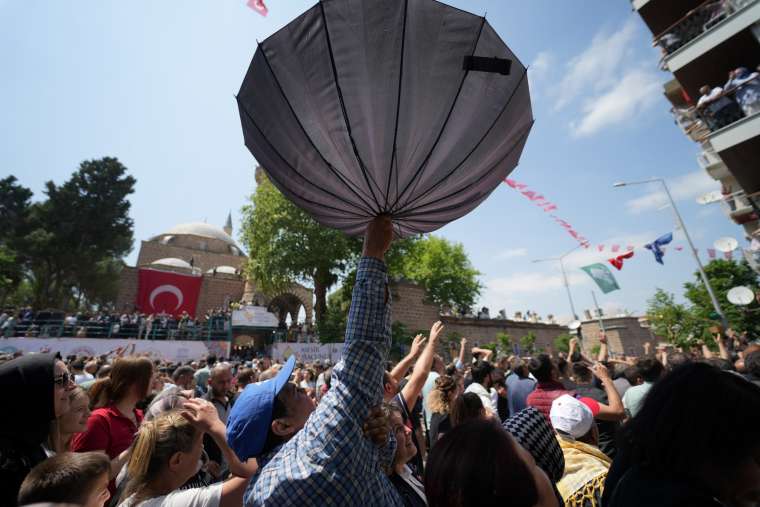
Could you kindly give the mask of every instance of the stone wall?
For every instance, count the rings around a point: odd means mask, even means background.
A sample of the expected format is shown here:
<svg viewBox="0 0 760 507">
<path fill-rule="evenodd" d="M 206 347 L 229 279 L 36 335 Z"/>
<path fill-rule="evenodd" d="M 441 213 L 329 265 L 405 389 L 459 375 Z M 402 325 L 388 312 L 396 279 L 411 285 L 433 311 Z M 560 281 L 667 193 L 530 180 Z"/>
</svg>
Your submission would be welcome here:
<svg viewBox="0 0 760 507">
<path fill-rule="evenodd" d="M 157 242 L 149 241 L 142 241 L 137 262 L 137 266 L 147 265 L 156 260 L 171 257 L 179 258 L 188 262 L 192 259 L 194 267 L 200 268 L 204 273 L 208 270 L 218 266 L 224 265 L 231 266 L 235 268 L 242 268 L 246 261 L 246 257 L 227 254 L 200 251 L 200 250 L 186 248 L 179 246 L 165 245 Z"/>
<path fill-rule="evenodd" d="M 643 355 L 643 344 L 648 341 L 652 343 L 654 348 L 659 341 L 649 328 L 641 327 L 638 317 L 603 317 L 603 322 L 610 352 L 617 355 Z M 581 330 L 583 338 L 583 350 L 589 351 L 599 344 L 600 326 L 598 320 L 590 320 L 582 322 Z"/>
<path fill-rule="evenodd" d="M 554 324 L 535 323 L 500 319 L 486 319 L 466 318 L 440 315 L 438 306 L 429 301 L 425 290 L 422 286 L 406 281 L 400 281 L 391 283 L 391 293 L 393 298 L 392 321 L 401 323 L 411 332 L 423 331 L 427 332 L 435 321 L 441 320 L 446 327 L 445 335 L 450 336 L 455 333 L 460 336 L 468 338 L 468 358 L 470 348 L 475 345 L 482 345 L 496 341 L 496 336 L 500 333 L 508 333 L 515 342 L 532 331 L 536 335 L 535 349 L 539 350 L 552 345 L 555 338 L 559 335 L 567 332 L 567 328 Z"/>
<path fill-rule="evenodd" d="M 224 305 L 225 301 L 240 301 L 243 295 L 244 279 L 239 276 L 217 273 L 216 275 L 204 274 L 196 308 L 196 317 L 200 318 L 204 316 L 207 311 Z M 121 271 L 116 307 L 117 311 L 133 311 L 138 291 L 138 267 L 126 267 Z M 172 270 L 178 272 L 181 270 Z"/>
</svg>

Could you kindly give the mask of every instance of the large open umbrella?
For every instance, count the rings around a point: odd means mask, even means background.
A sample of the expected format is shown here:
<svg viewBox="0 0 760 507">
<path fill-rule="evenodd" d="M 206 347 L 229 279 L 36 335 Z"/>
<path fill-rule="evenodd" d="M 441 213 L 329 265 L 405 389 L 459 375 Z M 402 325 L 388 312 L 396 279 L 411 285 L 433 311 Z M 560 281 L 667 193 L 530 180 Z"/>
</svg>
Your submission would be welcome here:
<svg viewBox="0 0 760 507">
<path fill-rule="evenodd" d="M 237 98 L 246 145 L 280 191 L 322 224 L 353 234 L 362 233 L 367 222 L 380 213 L 390 213 L 399 236 L 430 232 L 476 208 L 517 165 L 533 122 L 526 70 L 485 19 L 433 0 L 323 0 L 258 45 Z"/>
</svg>

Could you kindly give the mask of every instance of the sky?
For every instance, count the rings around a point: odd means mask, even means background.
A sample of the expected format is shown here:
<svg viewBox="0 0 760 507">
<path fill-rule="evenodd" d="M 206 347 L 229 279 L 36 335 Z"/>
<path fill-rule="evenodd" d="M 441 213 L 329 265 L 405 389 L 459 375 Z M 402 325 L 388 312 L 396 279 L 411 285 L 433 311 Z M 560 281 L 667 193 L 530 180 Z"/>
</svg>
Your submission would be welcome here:
<svg viewBox="0 0 760 507">
<path fill-rule="evenodd" d="M 269 16 L 263 17 L 247 7 L 244 0 L 85 0 L 62 2 L 55 0 L 0 0 L 0 178 L 12 173 L 41 200 L 45 181 L 64 182 L 83 160 L 117 156 L 137 180 L 131 211 L 135 226 L 135 245 L 126 262 L 135 263 L 140 242 L 181 223 L 203 221 L 221 226 L 231 210 L 238 240 L 241 209 L 255 189 L 255 161 L 244 146 L 235 98 L 258 41 L 262 40 L 315 3 L 311 0 L 268 0 Z M 518 166 L 510 177 L 541 193 L 559 208 L 555 212 L 595 245 L 565 257 L 568 277 L 577 312 L 592 308 L 593 281 L 578 267 L 607 260 L 610 244 L 639 246 L 675 229 L 672 211 L 657 188 L 649 185 L 612 188 L 613 182 L 666 178 L 688 229 L 704 260 L 715 239 L 728 235 L 742 241 L 742 230 L 728 219 L 718 205 L 697 205 L 695 197 L 720 187 L 697 164 L 698 145 L 687 139 L 674 123 L 661 87 L 671 76 L 657 68 L 659 55 L 651 46 L 651 34 L 626 0 L 445 0 L 448 4 L 483 15 L 528 68 L 535 123 Z M 578 243 L 543 211 L 513 189 L 503 184 L 476 210 L 434 233 L 463 244 L 484 286 L 479 305 L 508 313 L 531 311 L 567 320 L 571 314 L 558 263 L 531 261 L 560 256 Z M 658 286 L 681 296 L 683 283 L 692 279 L 696 265 L 687 250 L 667 252 L 664 266 L 655 263 L 650 252 L 639 248 L 616 276 L 621 289 L 605 295 L 596 290 L 599 303 L 609 315 L 624 310 L 640 314 Z M 676 231 L 673 245 L 685 245 L 682 232 Z"/>
</svg>

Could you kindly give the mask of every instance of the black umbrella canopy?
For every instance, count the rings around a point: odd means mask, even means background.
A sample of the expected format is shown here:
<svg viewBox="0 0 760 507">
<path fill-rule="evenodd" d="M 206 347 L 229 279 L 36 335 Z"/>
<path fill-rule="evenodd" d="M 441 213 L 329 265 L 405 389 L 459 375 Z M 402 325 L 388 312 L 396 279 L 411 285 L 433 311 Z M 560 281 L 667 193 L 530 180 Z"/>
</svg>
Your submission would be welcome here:
<svg viewBox="0 0 760 507">
<path fill-rule="evenodd" d="M 397 234 L 402 237 L 433 231 L 475 209 L 517 165 L 533 122 L 526 70 L 485 19 L 433 0 L 323 0 L 258 45 L 237 98 L 246 145 L 281 192 L 321 223 L 353 235 L 362 234 L 368 221 L 382 213 L 391 214 Z"/>
</svg>

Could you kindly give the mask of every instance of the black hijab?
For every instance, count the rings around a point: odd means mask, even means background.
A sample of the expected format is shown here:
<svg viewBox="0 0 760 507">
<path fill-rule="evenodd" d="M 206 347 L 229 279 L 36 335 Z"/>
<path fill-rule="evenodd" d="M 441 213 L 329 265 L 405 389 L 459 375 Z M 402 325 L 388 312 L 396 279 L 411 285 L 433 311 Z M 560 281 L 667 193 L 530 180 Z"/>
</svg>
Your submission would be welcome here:
<svg viewBox="0 0 760 507">
<path fill-rule="evenodd" d="M 32 354 L 17 358 L 0 365 L 0 390 L 3 394 L 4 404 L 11 412 L 0 418 L 0 436 L 5 437 L 21 438 L 30 444 L 40 444 L 45 440 L 48 434 L 50 422 L 55 418 L 54 403 L 54 366 L 56 359 L 52 354 Z"/>
<path fill-rule="evenodd" d="M 55 418 L 54 401 L 54 366 L 56 359 L 52 354 L 32 354 L 15 359 L 0 365 L 0 390 L 3 394 L 8 410 L 0 419 L 0 499 L 0 506 L 15 506 L 21 483 L 31 468 L 45 459 L 46 455 L 41 445 L 47 438 L 51 421 Z"/>
</svg>

